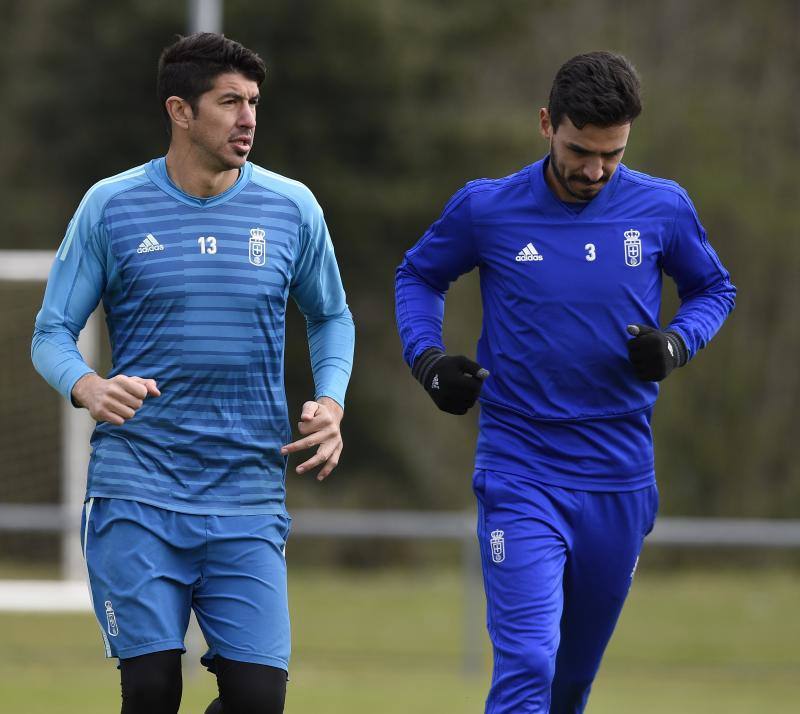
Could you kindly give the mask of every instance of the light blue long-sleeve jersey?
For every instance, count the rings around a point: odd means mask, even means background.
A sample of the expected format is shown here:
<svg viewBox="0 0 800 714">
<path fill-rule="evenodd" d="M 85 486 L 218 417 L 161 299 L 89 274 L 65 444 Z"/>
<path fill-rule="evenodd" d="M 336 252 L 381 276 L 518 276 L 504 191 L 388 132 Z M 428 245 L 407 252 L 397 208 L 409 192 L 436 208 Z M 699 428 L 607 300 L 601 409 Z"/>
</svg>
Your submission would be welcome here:
<svg viewBox="0 0 800 714">
<path fill-rule="evenodd" d="M 163 157 L 98 183 L 87 192 L 70 224 L 53 265 L 33 336 L 32 357 L 36 369 L 67 399 L 79 378 L 92 371 L 77 349 L 75 340 L 102 298 L 112 346 L 112 376 L 120 374 L 156 379 L 162 396 L 147 398 L 134 417 L 121 426 L 99 423 L 93 433 L 87 497 L 125 498 L 187 513 L 230 514 L 284 513 L 286 459 L 278 449 L 291 438 L 283 375 L 285 311 L 290 295 L 306 317 L 316 399 L 327 395 L 343 405 L 352 365 L 354 328 L 322 210 L 307 187 L 247 162 L 235 184 L 223 194 L 205 199 L 188 196 L 171 183 Z"/>
</svg>

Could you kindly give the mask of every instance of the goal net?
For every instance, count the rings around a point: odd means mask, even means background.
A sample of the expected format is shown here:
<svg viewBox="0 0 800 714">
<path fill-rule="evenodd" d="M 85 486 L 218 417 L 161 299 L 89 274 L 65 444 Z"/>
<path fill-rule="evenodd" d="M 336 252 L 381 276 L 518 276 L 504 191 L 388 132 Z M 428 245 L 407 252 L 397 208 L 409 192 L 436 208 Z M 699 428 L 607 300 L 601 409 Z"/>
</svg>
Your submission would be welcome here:
<svg viewBox="0 0 800 714">
<path fill-rule="evenodd" d="M 88 441 L 92 423 L 86 411 L 73 409 L 35 372 L 30 359 L 30 346 L 35 316 L 40 307 L 45 283 L 54 254 L 47 251 L 0 251 L 0 364 L 4 367 L 0 371 L 0 609 L 45 609 L 48 602 L 59 603 L 63 610 L 89 606 L 85 588 L 76 588 L 75 583 L 85 578 L 79 543 L 79 525 L 88 458 Z M 99 321 L 94 315 L 81 336 L 80 348 L 89 363 L 96 365 Z"/>
</svg>

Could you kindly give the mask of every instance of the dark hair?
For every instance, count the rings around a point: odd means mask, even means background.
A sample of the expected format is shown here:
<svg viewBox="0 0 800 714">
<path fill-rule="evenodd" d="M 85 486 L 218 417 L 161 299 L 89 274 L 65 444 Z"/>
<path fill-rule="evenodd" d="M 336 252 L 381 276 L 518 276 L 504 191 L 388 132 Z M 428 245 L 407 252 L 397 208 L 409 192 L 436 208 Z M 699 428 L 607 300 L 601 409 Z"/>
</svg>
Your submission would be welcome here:
<svg viewBox="0 0 800 714">
<path fill-rule="evenodd" d="M 165 103 L 170 96 L 177 96 L 187 101 L 195 114 L 200 96 L 210 90 L 217 76 L 224 73 L 237 72 L 260 85 L 266 77 L 266 65 L 259 55 L 221 34 L 204 32 L 183 37 L 179 35 L 177 41 L 162 50 L 158 65 L 157 93 L 170 132 L 171 126 Z"/>
<path fill-rule="evenodd" d="M 552 126 L 555 131 L 565 115 L 579 130 L 588 124 L 602 127 L 615 126 L 631 122 L 641 113 L 640 84 L 637 72 L 627 59 L 621 55 L 603 51 L 598 51 L 576 56 L 564 63 L 555 76 L 550 94 L 548 109 Z"/>
</svg>

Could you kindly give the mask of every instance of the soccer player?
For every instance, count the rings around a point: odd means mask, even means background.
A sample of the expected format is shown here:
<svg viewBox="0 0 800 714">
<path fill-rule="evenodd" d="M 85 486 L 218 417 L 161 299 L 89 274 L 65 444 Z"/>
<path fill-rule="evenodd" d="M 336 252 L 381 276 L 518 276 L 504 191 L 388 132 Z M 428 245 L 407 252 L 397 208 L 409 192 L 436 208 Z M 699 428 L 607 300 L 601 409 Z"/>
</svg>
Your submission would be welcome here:
<svg viewBox="0 0 800 714">
<path fill-rule="evenodd" d="M 471 181 L 450 200 L 441 216 L 406 255 L 396 277 L 396 314 L 406 362 L 440 409 L 463 415 L 480 395 L 481 409 L 473 488 L 478 502 L 478 531 L 488 609 L 487 624 L 494 651 L 494 671 L 485 711 L 490 714 L 578 713 L 584 710 L 592 683 L 626 597 L 644 538 L 653 526 L 658 504 L 650 423 L 660 381 L 694 357 L 715 334 L 734 304 L 735 290 L 705 234 L 689 197 L 678 184 L 634 171 L 621 164 L 633 121 L 641 112 L 639 79 L 633 67 L 620 55 L 597 51 L 572 58 L 557 71 L 547 107 L 540 110 L 540 132 L 549 143 L 548 156 L 503 179 Z M 441 332 L 445 295 L 451 282 L 478 266 L 484 318 L 476 361 L 446 354 Z M 682 304 L 663 330 L 658 323 L 663 273 L 674 279 Z"/>
<path fill-rule="evenodd" d="M 220 696 L 208 708 L 209 714 L 275 714 L 283 711 L 290 647 L 284 550 L 291 520 L 285 508 L 285 468 L 288 453 L 315 447 L 316 453 L 295 469 L 325 479 L 336 466 L 342 449 L 340 423 L 352 363 L 354 328 L 322 210 L 306 186 L 249 163 L 265 66 L 259 55 L 220 34 L 204 33 L 181 38 L 162 52 L 158 70 L 158 92 L 171 137 L 167 155 L 95 184 L 81 201 L 55 259 L 35 328 L 31 355 L 36 368 L 53 387 L 96 419 L 82 527 L 82 542 L 94 608 L 103 634 L 106 656 L 120 658 L 123 714 L 176 714 L 182 693 L 180 653 L 192 608 L 210 647 L 201 660 L 217 677 Z M 306 316 L 316 396 L 303 405 L 299 423 L 300 440 L 292 442 L 283 380 L 284 328 L 288 295 Z M 107 317 L 114 365 L 107 379 L 95 374 L 76 349 L 77 336 L 101 298 Z"/>
</svg>

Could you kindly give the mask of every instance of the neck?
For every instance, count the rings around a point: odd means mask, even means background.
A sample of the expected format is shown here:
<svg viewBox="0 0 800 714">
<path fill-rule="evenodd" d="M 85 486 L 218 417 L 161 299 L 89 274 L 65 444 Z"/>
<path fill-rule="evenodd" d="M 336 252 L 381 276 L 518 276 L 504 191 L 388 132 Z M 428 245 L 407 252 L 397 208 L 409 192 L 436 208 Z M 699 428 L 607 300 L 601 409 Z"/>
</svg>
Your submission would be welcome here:
<svg viewBox="0 0 800 714">
<path fill-rule="evenodd" d="M 166 156 L 166 164 L 167 172 L 171 180 L 180 190 L 189 195 L 199 198 L 209 198 L 225 192 L 237 181 L 241 169 L 236 168 L 219 170 L 208 166 L 190 147 L 181 147 L 172 142 Z"/>
</svg>

